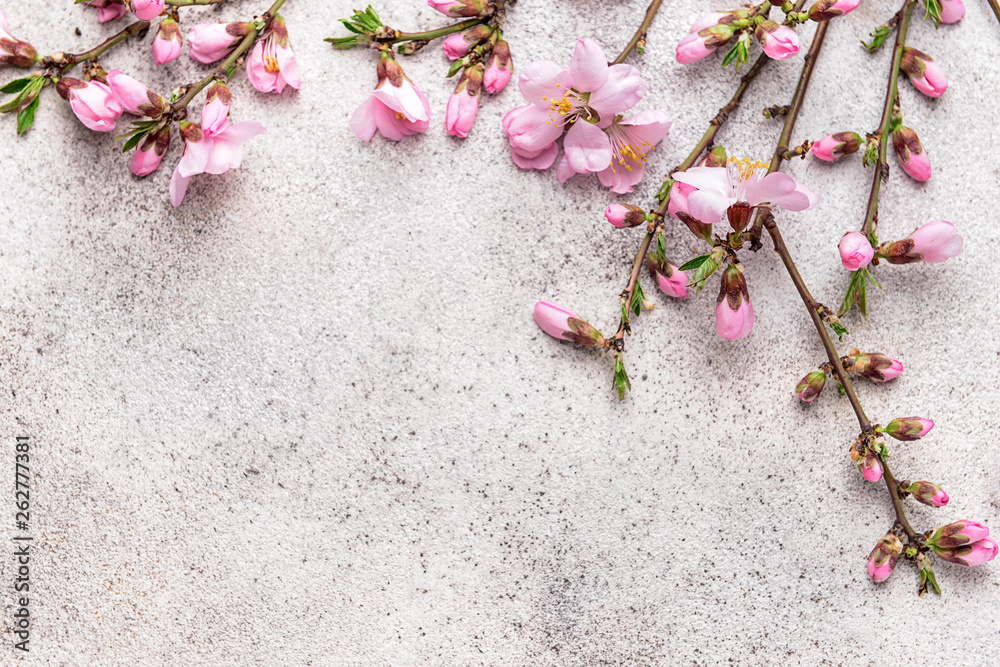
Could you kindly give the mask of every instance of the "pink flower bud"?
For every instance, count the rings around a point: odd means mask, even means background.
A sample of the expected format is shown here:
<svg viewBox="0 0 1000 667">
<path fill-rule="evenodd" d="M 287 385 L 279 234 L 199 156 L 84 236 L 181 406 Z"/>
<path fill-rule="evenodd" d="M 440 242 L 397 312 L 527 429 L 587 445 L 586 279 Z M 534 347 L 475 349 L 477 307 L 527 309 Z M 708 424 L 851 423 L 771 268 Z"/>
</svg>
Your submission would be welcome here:
<svg viewBox="0 0 1000 667">
<path fill-rule="evenodd" d="M 850 154 L 859 150 L 861 143 L 861 138 L 857 133 L 851 132 L 842 132 L 827 136 L 814 143 L 811 149 L 811 153 L 816 157 L 825 161 L 834 162 L 844 155 Z"/>
<path fill-rule="evenodd" d="M 859 373 L 872 380 L 880 382 L 886 382 L 897 378 L 903 371 L 903 363 L 878 353 L 864 353 L 857 356 L 853 361 L 852 370 Z"/>
<path fill-rule="evenodd" d="M 928 55 L 912 47 L 905 47 L 900 62 L 900 69 L 905 73 L 916 88 L 925 94 L 932 97 L 940 97 L 948 86 L 947 78 L 942 68 Z"/>
<path fill-rule="evenodd" d="M 189 34 L 189 56 L 198 63 L 211 63 L 223 58 L 245 37 L 254 29 L 253 23 L 209 23 L 194 25 Z"/>
<path fill-rule="evenodd" d="M 676 48 L 676 59 L 678 63 L 689 64 L 702 60 L 731 39 L 734 33 L 733 27 L 726 25 L 717 25 L 703 29 L 698 32 L 692 32 L 681 41 Z"/>
<path fill-rule="evenodd" d="M 950 221 L 938 220 L 924 225 L 915 230 L 908 238 L 887 244 L 880 249 L 880 255 L 892 264 L 904 264 L 919 261 L 931 263 L 939 263 L 959 255 L 965 242 Z"/>
<path fill-rule="evenodd" d="M 730 265 L 723 272 L 720 291 L 717 302 L 716 315 L 716 329 L 719 336 L 731 340 L 737 340 L 746 337 L 752 329 L 754 322 L 754 312 L 749 297 L 746 281 L 742 269 L 734 265 Z"/>
<path fill-rule="evenodd" d="M 488 59 L 483 81 L 484 87 L 489 94 L 497 93 L 505 87 L 511 78 L 513 71 L 512 59 L 508 43 L 501 39 L 494 46 Z"/>
<path fill-rule="evenodd" d="M 470 47 L 469 43 L 465 40 L 462 33 L 456 33 L 445 39 L 442 45 L 444 53 L 451 60 L 456 60 L 461 58 L 467 54 Z"/>
<path fill-rule="evenodd" d="M 864 456 L 860 457 L 856 463 L 858 469 L 862 474 L 865 480 L 871 482 L 876 482 L 882 479 L 883 473 L 881 463 L 877 455 L 869 449 L 866 449 Z"/>
<path fill-rule="evenodd" d="M 809 403 L 819 396 L 827 380 L 827 376 L 825 372 L 821 370 L 817 370 L 812 372 L 803 378 L 795 388 L 795 392 L 802 401 Z"/>
<path fill-rule="evenodd" d="M 732 21 L 732 12 L 714 12 L 700 18 L 691 25 L 688 33 L 697 33 L 706 28 L 718 25 L 724 20 Z"/>
<path fill-rule="evenodd" d="M 940 548 L 932 547 L 937 556 L 950 562 L 969 567 L 980 565 L 993 560 L 998 552 L 998 544 L 991 538 L 987 537 L 971 544 L 953 548 Z"/>
<path fill-rule="evenodd" d="M 100 22 L 106 22 L 116 20 L 121 18 L 128 12 L 123 0 L 92 0 L 86 5 L 98 9 Z"/>
<path fill-rule="evenodd" d="M 965 546 L 980 541 L 989 537 L 990 531 L 988 527 L 981 523 L 965 520 L 961 520 L 935 529 L 927 541 L 927 545 L 933 548 L 951 548 Z"/>
<path fill-rule="evenodd" d="M 856 271 L 867 266 L 874 256 L 875 250 L 870 244 L 869 240 L 863 233 L 857 232 L 850 232 L 843 237 L 839 245 L 839 250 L 843 266 L 851 271 Z"/>
<path fill-rule="evenodd" d="M 903 550 L 903 545 L 898 536 L 893 533 L 889 533 L 882 538 L 870 554 L 868 564 L 869 577 L 876 583 L 881 583 L 891 576 L 897 561 Z"/>
<path fill-rule="evenodd" d="M 467 137 L 477 115 L 483 76 L 483 68 L 482 63 L 472 67 L 465 68 L 461 78 L 449 100 L 447 105 L 445 122 L 448 133 L 462 138 Z"/>
<path fill-rule="evenodd" d="M 965 14 L 965 7 L 962 0 L 940 0 L 941 4 L 940 22 L 948 24 L 957 22 L 963 18 Z"/>
<path fill-rule="evenodd" d="M 157 33 L 152 42 L 152 51 L 156 65 L 161 65 L 174 60 L 180 55 L 182 48 L 182 36 L 178 24 L 174 18 L 168 16 L 161 21 Z"/>
<path fill-rule="evenodd" d="M 88 128 L 95 131 L 110 131 L 115 129 L 115 121 L 123 112 L 122 105 L 106 84 L 95 80 L 87 82 L 67 77 L 63 77 L 56 86 L 59 93 L 69 101 L 71 108 L 80 121 Z"/>
<path fill-rule="evenodd" d="M 650 253 L 647 257 L 647 266 L 659 289 L 668 295 L 675 298 L 684 298 L 688 296 L 688 289 L 689 277 L 675 265 L 667 261 L 661 256 Z"/>
<path fill-rule="evenodd" d="M 536 302 L 533 318 L 536 323 L 545 333 L 558 339 L 571 341 L 584 346 L 604 346 L 604 338 L 600 332 L 573 313 L 555 304 L 547 302 Z"/>
<path fill-rule="evenodd" d="M 157 133 L 148 135 L 134 152 L 130 166 L 132 173 L 139 177 L 143 177 L 155 171 L 160 165 L 170 142 L 171 133 L 170 126 L 166 126 Z"/>
<path fill-rule="evenodd" d="M 608 206 L 605 212 L 605 216 L 608 222 L 612 225 L 619 228 L 631 228 L 643 224 L 647 221 L 645 211 L 639 207 L 629 204 L 614 203 Z"/>
<path fill-rule="evenodd" d="M 810 20 L 818 22 L 825 21 L 843 15 L 852 11 L 860 4 L 860 0 L 820 0 L 811 6 L 807 13 Z"/>
<path fill-rule="evenodd" d="M 164 110 L 165 103 L 162 97 L 150 91 L 140 82 L 118 70 L 112 70 L 107 76 L 109 86 L 114 95 L 121 103 L 124 109 L 134 114 L 158 118 Z"/>
<path fill-rule="evenodd" d="M 931 165 L 928 157 L 915 131 L 905 126 L 901 126 L 892 132 L 892 141 L 900 166 L 910 177 L 922 182 L 928 180 L 931 175 Z"/>
<path fill-rule="evenodd" d="M 915 417 L 893 419 L 887 426 L 883 428 L 883 432 L 900 441 L 910 441 L 919 439 L 926 435 L 935 426 L 932 420 Z"/>
<path fill-rule="evenodd" d="M 165 0 L 132 0 L 132 8 L 134 13 L 138 19 L 148 21 L 160 15 L 163 11 L 165 7 Z"/>
<path fill-rule="evenodd" d="M 941 487 L 926 481 L 918 481 L 909 485 L 906 490 L 913 495 L 915 499 L 924 504 L 935 507 L 940 507 L 946 505 L 950 500 L 948 495 Z"/>
<path fill-rule="evenodd" d="M 483 3 L 478 0 L 428 0 L 428 5 L 432 8 L 450 17 L 473 17 L 482 15 L 484 11 Z"/>
<path fill-rule="evenodd" d="M 7 33 L 7 17 L 4 11 L 0 9 L 0 65 L 7 65 L 24 68 L 30 67 L 40 59 L 35 48 L 27 42 L 18 39 Z"/>
<path fill-rule="evenodd" d="M 781 26 L 772 21 L 766 20 L 756 28 L 755 36 L 761 44 L 764 51 L 770 58 L 781 60 L 789 58 L 797 54 L 800 48 L 800 41 L 794 30 L 786 26 Z"/>
</svg>

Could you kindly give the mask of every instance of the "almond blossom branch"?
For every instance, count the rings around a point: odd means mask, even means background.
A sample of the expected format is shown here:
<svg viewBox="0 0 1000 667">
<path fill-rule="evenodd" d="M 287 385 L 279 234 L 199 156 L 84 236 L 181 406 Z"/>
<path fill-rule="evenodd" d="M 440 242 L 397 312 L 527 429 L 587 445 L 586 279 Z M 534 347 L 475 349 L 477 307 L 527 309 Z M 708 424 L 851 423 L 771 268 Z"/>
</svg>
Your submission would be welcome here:
<svg viewBox="0 0 1000 667">
<path fill-rule="evenodd" d="M 611 64 L 622 64 L 628 56 L 633 50 L 638 48 L 638 51 L 641 55 L 645 47 L 647 31 L 652 21 L 662 4 L 662 0 L 653 0 L 647 9 L 645 16 L 632 38 L 620 54 L 613 60 Z"/>
<path fill-rule="evenodd" d="M 408 32 L 395 31 L 395 36 L 388 38 L 378 40 L 382 44 L 393 44 L 404 41 L 428 41 L 461 31 L 481 24 L 485 22 L 487 18 L 475 18 L 434 30 L 419 32 Z"/>
<path fill-rule="evenodd" d="M 1000 20 L 1000 2 L 997 0 L 987 0 L 990 6 L 999 22 Z"/>
<path fill-rule="evenodd" d="M 136 21 L 95 47 L 79 54 L 53 54 L 51 63 L 60 67 L 59 76 L 63 75 L 81 62 L 98 57 L 114 46 L 131 36 L 142 33 L 150 27 L 150 21 Z M 45 64 L 46 58 L 41 63 Z M 54 57 L 62 55 L 62 58 Z"/>
<path fill-rule="evenodd" d="M 227 0 L 165 0 L 166 5 L 177 7 L 190 6 L 204 6 L 217 4 L 221 4 Z"/>
<path fill-rule="evenodd" d="M 272 6 L 262 15 L 255 26 L 231 54 L 213 71 L 197 83 L 190 86 L 182 96 L 171 105 L 175 111 L 185 108 L 197 95 L 202 90 L 218 78 L 225 76 L 230 69 L 237 65 L 238 60 L 254 43 L 261 32 L 269 23 L 286 0 L 276 0 Z"/>
<path fill-rule="evenodd" d="M 889 168 L 886 160 L 889 128 L 898 94 L 898 79 L 908 26 L 912 10 L 917 0 L 905 0 L 897 15 L 898 21 L 897 33 L 891 65 L 888 85 L 881 122 L 876 137 L 879 142 L 877 159 L 868 203 L 862 233 L 871 238 L 876 234 L 878 205 L 881 185 L 888 178 Z"/>
</svg>

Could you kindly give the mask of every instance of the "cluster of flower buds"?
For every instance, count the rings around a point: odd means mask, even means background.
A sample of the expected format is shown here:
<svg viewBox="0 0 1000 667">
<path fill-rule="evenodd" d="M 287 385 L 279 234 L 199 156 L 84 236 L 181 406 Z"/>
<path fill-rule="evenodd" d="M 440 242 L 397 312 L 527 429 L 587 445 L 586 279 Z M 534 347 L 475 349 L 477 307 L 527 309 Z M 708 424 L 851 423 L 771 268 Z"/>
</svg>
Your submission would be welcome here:
<svg viewBox="0 0 1000 667">
<path fill-rule="evenodd" d="M 447 38 L 442 46 L 447 57 L 455 62 L 449 71 L 449 77 L 461 70 L 461 76 L 448 102 L 445 121 L 448 134 L 462 138 L 467 137 L 477 115 L 481 88 L 492 94 L 500 92 L 508 83 L 513 73 L 513 66 L 509 44 L 503 39 L 500 28 L 480 24 Z M 451 6 L 469 7 L 454 2 Z M 479 5 L 474 2 L 470 5 Z"/>
<path fill-rule="evenodd" d="M 857 348 L 853 348 L 840 359 L 845 371 L 860 374 L 876 382 L 886 382 L 897 378 L 903 371 L 903 363 L 876 352 L 862 354 Z M 803 402 L 810 403 L 818 397 L 827 383 L 827 374 L 833 371 L 829 363 L 825 363 L 817 370 L 811 372 L 801 379 L 795 388 L 795 392 Z M 898 435 L 904 432 L 904 427 L 913 433 L 913 422 L 905 420 L 894 420 L 885 432 L 899 439 L 907 439 Z M 919 420 L 926 423 L 926 430 L 929 431 L 933 424 L 930 420 Z M 919 438 L 927 433 L 918 429 Z"/>
<path fill-rule="evenodd" d="M 601 333 L 574 313 L 563 308 L 559 305 L 547 302 L 537 302 L 534 308 L 534 321 L 545 333 L 557 339 L 570 341 L 586 347 L 605 347 L 605 338 Z"/>
<path fill-rule="evenodd" d="M 989 528 L 981 523 L 964 520 L 936 528 L 912 540 L 905 548 L 902 541 L 902 527 L 897 524 L 877 544 L 869 556 L 868 565 L 869 576 L 875 584 L 884 582 L 892 575 L 896 564 L 901 555 L 917 563 L 920 573 L 920 595 L 929 589 L 941 593 L 927 556 L 930 551 L 943 560 L 967 567 L 974 567 L 993 560 L 998 552 L 998 545 L 990 535 Z M 925 485 L 942 493 L 936 486 L 925 482 L 919 482 L 915 485 Z M 948 501 L 945 493 L 944 502 L 938 504 L 929 501 L 925 504 L 940 506 Z"/>
<path fill-rule="evenodd" d="M 981 523 L 964 520 L 934 529 L 924 543 L 932 549 L 937 556 L 947 561 L 969 567 L 979 565 L 993 560 L 998 552 L 998 544 L 990 535 L 989 528 Z"/>
<path fill-rule="evenodd" d="M 633 66 L 622 64 L 609 65 L 603 50 L 591 39 L 578 40 L 568 69 L 563 69 L 553 62 L 541 61 L 530 64 L 519 77 L 519 88 L 528 104 L 513 109 L 503 118 L 503 128 L 511 146 L 512 159 L 520 168 L 547 169 L 553 165 L 559 152 L 558 140 L 563 138 L 564 155 L 557 169 L 557 178 L 562 182 L 579 173 L 596 173 L 601 183 L 616 193 L 628 193 L 643 177 L 647 154 L 664 138 L 672 122 L 666 113 L 653 110 L 643 111 L 627 119 L 621 115 L 640 101 L 646 92 L 646 82 Z"/>
<path fill-rule="evenodd" d="M 748 62 L 751 39 L 756 39 L 760 44 L 764 53 L 772 59 L 783 60 L 796 55 L 800 49 L 800 41 L 794 30 L 787 24 L 799 23 L 809 20 L 821 22 L 849 13 L 858 6 L 860 0 L 819 0 L 806 12 L 796 12 L 790 9 L 791 3 L 782 8 L 786 15 L 784 26 L 768 18 L 767 11 L 761 14 L 758 6 L 726 11 L 718 11 L 704 16 L 693 23 L 688 34 L 676 47 L 676 58 L 679 63 L 686 64 L 700 61 L 736 38 L 735 42 L 724 59 L 723 66 L 735 60 L 740 63 Z"/>
</svg>

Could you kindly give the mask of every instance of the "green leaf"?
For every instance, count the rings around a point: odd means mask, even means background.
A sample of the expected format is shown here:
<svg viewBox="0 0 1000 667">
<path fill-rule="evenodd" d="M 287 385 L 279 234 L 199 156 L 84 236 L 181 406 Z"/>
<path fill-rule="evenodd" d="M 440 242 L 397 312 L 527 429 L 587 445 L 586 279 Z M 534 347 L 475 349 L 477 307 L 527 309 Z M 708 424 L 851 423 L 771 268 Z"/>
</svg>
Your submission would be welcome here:
<svg viewBox="0 0 1000 667">
<path fill-rule="evenodd" d="M 722 63 L 722 67 L 726 67 L 734 60 L 739 56 L 739 50 L 740 42 L 736 42 L 727 53 Z"/>
<path fill-rule="evenodd" d="M 9 82 L 2 87 L 0 87 L 0 93 L 11 94 L 20 92 L 22 90 L 31 83 L 33 79 L 38 77 L 25 77 L 16 79 Z"/>
<path fill-rule="evenodd" d="M 708 260 L 699 265 L 695 273 L 688 284 L 688 286 L 696 285 L 696 295 L 700 293 L 706 285 L 710 277 L 718 270 L 720 266 L 712 256 L 710 255 Z"/>
<path fill-rule="evenodd" d="M 869 35 L 872 39 L 871 43 L 860 42 L 870 53 L 873 53 L 881 47 L 892 30 L 888 25 L 880 25 Z"/>
<path fill-rule="evenodd" d="M 679 269 L 682 271 L 686 271 L 698 268 L 712 257 L 710 253 L 697 256 L 682 265 Z"/>
<path fill-rule="evenodd" d="M 36 96 L 28 106 L 17 114 L 17 134 L 20 135 L 27 131 L 33 125 L 35 111 L 38 107 L 40 98 Z"/>
<path fill-rule="evenodd" d="M 356 24 L 352 22 L 347 20 L 341 19 L 341 23 L 344 25 L 347 30 L 353 33 L 358 34 L 363 34 L 364 31 Z M 329 41 L 333 38 L 329 38 L 325 41 Z"/>
<path fill-rule="evenodd" d="M 621 320 L 626 323 L 629 323 L 629 311 L 628 304 L 622 299 L 621 304 Z"/>
<path fill-rule="evenodd" d="M 641 312 L 641 307 L 644 300 L 645 296 L 640 283 L 638 279 L 636 281 L 635 288 L 632 295 L 631 305 L 631 309 L 637 317 Z"/>
<path fill-rule="evenodd" d="M 853 308 L 858 301 L 859 297 L 860 285 L 864 284 L 864 277 L 862 274 L 867 271 L 863 269 L 858 271 L 853 272 L 844 298 L 837 312 L 838 317 L 842 316 Z"/>
<path fill-rule="evenodd" d="M 616 356 L 614 363 L 614 379 L 620 401 L 623 400 L 626 392 L 631 390 L 631 385 L 620 356 Z"/>
<path fill-rule="evenodd" d="M 358 46 L 358 38 L 354 37 L 342 37 L 338 38 L 326 38 L 324 41 L 331 43 L 334 48 L 342 50 L 347 50 Z"/>
<path fill-rule="evenodd" d="M 831 322 L 830 325 L 834 332 L 837 334 L 840 341 L 843 342 L 844 335 L 851 333 L 844 327 L 842 323 L 838 322 Z"/>
<path fill-rule="evenodd" d="M 148 133 L 148 131 L 139 131 L 126 141 L 122 148 L 122 153 L 127 152 L 135 148 L 145 137 Z"/>
<path fill-rule="evenodd" d="M 668 177 L 661 185 L 655 196 L 660 204 L 661 204 L 669 198 L 674 181 Z"/>
<path fill-rule="evenodd" d="M 665 244 L 665 236 L 662 232 L 656 235 L 656 251 L 658 255 L 661 259 L 665 259 L 666 255 Z"/>
</svg>

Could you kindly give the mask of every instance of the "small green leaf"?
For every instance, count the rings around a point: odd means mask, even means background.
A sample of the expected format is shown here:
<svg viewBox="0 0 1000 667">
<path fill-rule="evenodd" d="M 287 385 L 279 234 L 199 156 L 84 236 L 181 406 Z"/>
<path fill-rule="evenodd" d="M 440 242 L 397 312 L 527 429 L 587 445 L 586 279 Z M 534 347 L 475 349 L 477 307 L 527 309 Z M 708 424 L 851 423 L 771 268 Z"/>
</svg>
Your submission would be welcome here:
<svg viewBox="0 0 1000 667">
<path fill-rule="evenodd" d="M 38 107 L 40 98 L 36 96 L 28 106 L 17 114 L 17 134 L 20 135 L 27 131 L 33 125 L 35 111 Z"/>
<path fill-rule="evenodd" d="M 696 286 L 696 295 L 700 293 L 706 285 L 710 277 L 719 269 L 720 265 L 716 261 L 714 257 L 710 255 L 708 260 L 700 264 L 691 280 L 689 281 L 688 286 Z"/>
<path fill-rule="evenodd" d="M 674 181 L 668 177 L 661 185 L 655 196 L 660 204 L 668 200 Z"/>
<path fill-rule="evenodd" d="M 32 82 L 32 79 L 38 77 L 25 77 L 16 79 L 9 82 L 2 87 L 0 87 L 0 93 L 11 94 L 20 92 L 22 90 Z"/>
<path fill-rule="evenodd" d="M 872 39 L 871 43 L 860 42 L 870 53 L 873 53 L 881 47 L 892 30 L 888 25 L 880 25 L 869 35 Z"/>
<path fill-rule="evenodd" d="M 341 23 L 344 25 L 347 30 L 353 33 L 358 34 L 363 34 L 364 31 L 356 24 L 350 21 L 341 19 Z M 329 41 L 333 38 L 329 38 L 325 41 Z"/>
<path fill-rule="evenodd" d="M 864 283 L 863 269 L 852 273 L 850 281 L 844 298 L 837 312 L 837 316 L 840 317 L 851 310 L 857 302 L 859 297 L 859 285 Z"/>
<path fill-rule="evenodd" d="M 656 251 L 658 255 L 661 259 L 665 259 L 666 255 L 665 244 L 665 236 L 662 232 L 656 235 Z"/>
<path fill-rule="evenodd" d="M 842 323 L 837 322 L 830 323 L 832 330 L 837 334 L 840 341 L 843 342 L 843 336 L 850 333 Z"/>
<path fill-rule="evenodd" d="M 698 268 L 707 261 L 711 259 L 711 253 L 697 256 L 683 264 L 680 268 L 681 271 L 687 271 Z"/>
<path fill-rule="evenodd" d="M 125 142 L 122 148 L 122 153 L 127 152 L 135 148 L 145 137 L 148 133 L 148 131 L 140 131 L 137 132 Z"/>
<path fill-rule="evenodd" d="M 614 363 L 614 379 L 620 401 L 623 400 L 626 392 L 631 390 L 631 385 L 620 356 L 616 355 Z"/>
<path fill-rule="evenodd" d="M 347 50 L 356 47 L 358 44 L 358 38 L 354 37 L 341 37 L 339 38 L 326 38 L 324 41 L 331 43 L 334 48 L 342 50 Z"/>
<path fill-rule="evenodd" d="M 859 310 L 866 320 L 868 316 L 867 311 L 867 281 L 860 281 L 858 289 L 858 304 Z"/>
<path fill-rule="evenodd" d="M 727 53 L 722 63 L 722 67 L 726 67 L 734 60 L 739 56 L 739 50 L 740 42 L 736 42 Z"/>
<path fill-rule="evenodd" d="M 640 283 L 638 279 L 636 281 L 635 288 L 632 295 L 631 305 L 631 309 L 637 317 L 641 312 L 641 307 L 644 300 L 645 296 Z"/>
</svg>

